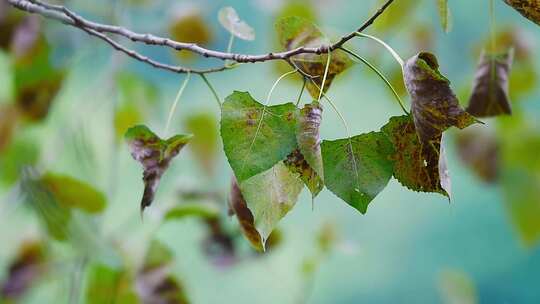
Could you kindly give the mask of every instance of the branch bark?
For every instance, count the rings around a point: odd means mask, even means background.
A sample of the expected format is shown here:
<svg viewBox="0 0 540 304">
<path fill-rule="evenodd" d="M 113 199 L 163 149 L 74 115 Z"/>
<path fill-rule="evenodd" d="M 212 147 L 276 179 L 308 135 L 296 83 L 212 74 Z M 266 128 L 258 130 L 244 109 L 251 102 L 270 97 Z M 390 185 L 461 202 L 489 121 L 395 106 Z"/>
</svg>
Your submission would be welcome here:
<svg viewBox="0 0 540 304">
<path fill-rule="evenodd" d="M 165 64 L 151 59 L 135 51 L 125 47 L 108 36 L 104 33 L 117 35 L 131 40 L 149 45 L 165 46 L 178 51 L 187 51 L 195 53 L 207 58 L 216 58 L 224 61 L 229 60 L 239 63 L 253 63 L 277 60 L 284 60 L 289 62 L 291 57 L 301 54 L 323 54 L 337 49 L 355 36 L 356 32 L 361 32 L 368 28 L 395 0 L 387 0 L 382 7 L 356 30 L 340 38 L 336 43 L 329 45 L 322 45 L 316 48 L 300 47 L 291 50 L 280 52 L 271 52 L 254 55 L 224 52 L 208 49 L 193 43 L 181 42 L 147 33 L 138 33 L 124 27 L 93 22 L 82 17 L 64 6 L 50 4 L 37 0 L 6 0 L 11 6 L 25 12 L 37 14 L 49 19 L 53 19 L 82 30 L 104 41 L 116 49 L 139 61 L 143 62 L 157 68 L 179 73 L 187 73 L 204 74 L 222 71 L 230 68 L 230 66 L 222 66 L 209 69 L 199 70 Z"/>
</svg>

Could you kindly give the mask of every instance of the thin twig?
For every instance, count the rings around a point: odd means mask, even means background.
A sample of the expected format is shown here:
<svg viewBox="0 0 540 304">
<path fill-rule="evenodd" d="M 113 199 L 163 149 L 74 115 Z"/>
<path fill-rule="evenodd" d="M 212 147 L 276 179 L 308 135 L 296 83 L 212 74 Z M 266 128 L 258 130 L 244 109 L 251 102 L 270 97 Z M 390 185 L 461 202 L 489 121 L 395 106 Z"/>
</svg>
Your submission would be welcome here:
<svg viewBox="0 0 540 304">
<path fill-rule="evenodd" d="M 322 54 L 337 49 L 355 36 L 357 32 L 361 32 L 370 26 L 395 0 L 389 0 L 370 18 L 358 29 L 340 38 L 336 43 L 329 45 L 322 45 L 318 47 L 299 47 L 294 49 L 281 52 L 252 55 L 218 51 L 205 48 L 193 43 L 180 42 L 167 38 L 161 37 L 151 34 L 146 34 L 138 33 L 123 27 L 98 23 L 85 19 L 74 12 L 63 6 L 50 4 L 36 0 L 6 0 L 10 5 L 18 9 L 31 13 L 35 13 L 50 19 L 54 19 L 87 32 L 104 40 L 112 46 L 136 59 L 152 65 L 156 67 L 179 73 L 185 73 L 189 72 L 198 74 L 218 72 L 228 68 L 223 67 L 206 70 L 191 70 L 186 68 L 174 67 L 159 63 L 137 53 L 127 49 L 102 33 L 108 33 L 118 35 L 129 39 L 135 42 L 141 42 L 150 45 L 156 45 L 169 47 L 179 51 L 189 51 L 200 55 L 204 57 L 210 57 L 222 60 L 230 60 L 239 63 L 248 63 L 261 62 L 273 60 L 287 60 L 294 56 L 301 54 Z M 101 36 L 97 35 L 98 32 Z"/>
</svg>

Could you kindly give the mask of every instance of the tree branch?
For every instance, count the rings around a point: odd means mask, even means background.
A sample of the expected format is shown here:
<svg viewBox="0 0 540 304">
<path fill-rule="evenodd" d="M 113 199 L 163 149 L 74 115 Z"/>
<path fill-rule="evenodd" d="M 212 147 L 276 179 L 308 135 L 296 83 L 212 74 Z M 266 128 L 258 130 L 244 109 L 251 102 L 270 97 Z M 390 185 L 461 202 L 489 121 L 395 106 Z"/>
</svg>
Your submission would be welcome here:
<svg viewBox="0 0 540 304">
<path fill-rule="evenodd" d="M 290 50 L 281 52 L 251 55 L 225 52 L 207 49 L 196 44 L 175 41 L 171 39 L 157 36 L 152 34 L 144 34 L 135 32 L 123 27 L 98 23 L 87 20 L 64 6 L 48 4 L 38 0 L 6 0 L 10 5 L 20 10 L 40 15 L 47 18 L 56 20 L 68 25 L 78 28 L 105 41 L 117 50 L 125 53 L 131 57 L 155 67 L 178 73 L 185 73 L 189 72 L 199 74 L 211 73 L 226 70 L 227 66 L 202 70 L 195 70 L 182 67 L 169 65 L 155 61 L 132 50 L 128 49 L 104 34 L 104 33 L 115 34 L 130 39 L 131 41 L 144 43 L 150 45 L 166 46 L 179 51 L 189 51 L 208 58 L 216 58 L 222 60 L 230 60 L 239 63 L 249 63 L 262 62 L 274 60 L 281 60 L 290 61 L 291 57 L 301 54 L 320 54 L 335 50 L 354 37 L 357 32 L 362 32 L 372 24 L 390 5 L 395 0 L 387 0 L 381 8 L 358 29 L 340 38 L 336 43 L 329 45 L 322 45 L 316 48 L 300 47 Z"/>
</svg>

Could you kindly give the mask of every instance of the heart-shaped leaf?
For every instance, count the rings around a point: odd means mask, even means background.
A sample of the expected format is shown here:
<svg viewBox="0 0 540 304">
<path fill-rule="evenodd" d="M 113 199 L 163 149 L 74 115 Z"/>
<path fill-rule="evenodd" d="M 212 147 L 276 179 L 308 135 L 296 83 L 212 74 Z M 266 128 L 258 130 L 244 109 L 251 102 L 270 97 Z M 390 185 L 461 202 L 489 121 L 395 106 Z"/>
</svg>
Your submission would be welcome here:
<svg viewBox="0 0 540 304">
<path fill-rule="evenodd" d="M 438 69 L 439 65 L 435 56 L 432 53 L 422 52 L 407 60 L 404 65 L 404 81 L 408 92 L 411 97 L 411 109 L 413 116 L 416 131 L 423 146 L 434 144 L 439 141 L 442 132 L 452 126 L 462 129 L 477 121 L 460 107 L 457 98 L 450 88 L 450 81 L 441 74 Z"/>
<path fill-rule="evenodd" d="M 276 29 L 281 46 L 287 50 L 291 50 L 302 46 L 309 47 L 319 47 L 322 45 L 328 45 L 331 43 L 316 26 L 308 20 L 300 17 L 292 16 L 288 16 L 277 21 L 276 25 Z M 328 54 L 319 55 L 315 54 L 302 54 L 291 57 L 291 59 L 295 64 L 299 68 L 305 73 L 315 77 L 313 80 L 317 86 L 314 85 L 310 82 L 307 83 L 306 87 L 313 98 L 318 98 L 319 94 L 319 89 L 322 85 L 324 73 L 326 66 Z M 323 91 L 326 92 L 335 77 L 352 65 L 352 61 L 347 54 L 340 50 L 336 50 L 331 53 L 330 63 L 326 80 Z"/>
<path fill-rule="evenodd" d="M 516 10 L 522 15 L 528 19 L 539 25 L 540 25 L 540 0 L 504 0 L 504 2 L 512 7 Z"/>
<path fill-rule="evenodd" d="M 246 92 L 235 92 L 227 97 L 222 107 L 221 122 L 221 134 L 225 153 L 239 183 L 271 168 L 277 163 L 282 160 L 296 148 L 296 128 L 297 108 L 291 103 L 266 107 L 255 100 Z"/>
<path fill-rule="evenodd" d="M 427 192 L 436 192 L 448 196 L 450 192 L 450 180 L 446 171 L 446 161 L 441 146 L 441 135 L 430 142 L 433 144 L 422 144 L 419 139 L 413 120 L 409 115 L 392 117 L 386 125 L 381 128 L 381 131 L 385 133 L 394 146 L 394 152 L 391 157 L 394 163 L 393 174 L 396 179 L 404 186 L 414 191 Z"/>
<path fill-rule="evenodd" d="M 331 141 L 324 140 L 321 146 L 324 169 L 326 187 L 335 194 L 363 214 L 367 211 L 368 205 L 375 197 L 377 194 L 383 190 L 389 181 L 392 175 L 393 163 L 390 157 L 394 151 L 392 144 L 382 132 L 373 132 L 353 137 Z"/>
<path fill-rule="evenodd" d="M 508 91 L 509 83 L 509 76 L 513 58 L 513 51 L 511 50 L 498 56 L 496 55 L 482 53 L 479 65 L 478 65 L 473 86 L 473 91 L 469 101 L 469 105 L 466 111 L 477 117 L 487 117 L 505 114 L 511 114 L 511 108 Z"/>
<path fill-rule="evenodd" d="M 231 183 L 231 190 L 229 200 L 229 205 L 234 214 L 235 214 L 240 225 L 241 230 L 246 239 L 248 240 L 253 248 L 259 251 L 264 251 L 264 246 L 261 235 L 260 235 L 255 226 L 255 221 L 254 217 L 252 213 L 248 207 L 235 178 L 233 176 Z"/>
<path fill-rule="evenodd" d="M 252 214 L 254 220 L 255 226 L 261 237 L 264 245 L 268 237 L 277 224 L 294 206 L 303 187 L 303 184 L 296 174 L 291 173 L 287 167 L 282 162 L 278 162 L 276 165 L 269 169 L 240 183 L 239 187 L 247 206 Z"/>
<path fill-rule="evenodd" d="M 143 169 L 143 179 L 145 186 L 144 193 L 141 202 L 141 211 L 152 203 L 160 180 L 163 174 L 167 169 L 171 161 L 189 141 L 192 135 L 176 135 L 166 140 L 162 140 L 144 125 L 139 125 L 131 128 L 126 132 L 125 137 L 130 148 L 132 157 L 142 165 Z"/>
<path fill-rule="evenodd" d="M 231 7 L 223 7 L 218 13 L 218 19 L 221 25 L 228 31 L 235 36 L 241 39 L 250 41 L 255 39 L 255 30 L 244 21 L 240 19 L 235 9 Z"/>
</svg>

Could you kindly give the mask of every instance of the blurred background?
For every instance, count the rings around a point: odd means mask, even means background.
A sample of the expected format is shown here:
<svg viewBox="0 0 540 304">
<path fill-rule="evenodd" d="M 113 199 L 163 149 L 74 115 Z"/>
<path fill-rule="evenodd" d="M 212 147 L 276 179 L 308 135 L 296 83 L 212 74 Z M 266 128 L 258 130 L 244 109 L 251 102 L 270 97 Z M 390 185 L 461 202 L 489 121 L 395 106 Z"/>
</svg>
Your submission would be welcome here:
<svg viewBox="0 0 540 304">
<path fill-rule="evenodd" d="M 500 1 L 495 1 L 497 47 L 514 47 L 516 55 L 510 82 L 513 116 L 491 119 L 462 133 L 452 128 L 445 137 L 452 185 L 452 202 L 440 195 L 411 192 L 394 180 L 372 203 L 364 216 L 325 189 L 312 204 L 309 191 L 304 190 L 295 208 L 279 224 L 266 254 L 255 253 L 240 233 L 236 219 L 227 216 L 227 200 L 232 172 L 224 156 L 218 130 L 220 113 L 211 93 L 201 78 L 192 76 L 173 116 L 169 134 L 192 133 L 199 139 L 180 153 L 162 179 L 154 202 L 141 219 L 139 205 L 143 189 L 141 166 L 131 157 L 122 135 L 133 124 L 144 123 L 162 137 L 170 107 L 185 77 L 136 62 L 83 32 L 51 20 L 20 15 L 0 2 L 0 279 L 3 301 L 10 303 L 110 303 L 111 293 L 118 303 L 137 303 L 138 294 L 151 290 L 143 272 L 154 263 L 167 265 L 167 279 L 192 303 L 540 303 L 540 155 L 540 93 L 537 86 L 540 29 Z M 231 5 L 256 32 L 255 41 L 234 40 L 232 51 L 252 54 L 279 49 L 273 25 L 279 16 L 298 15 L 314 20 L 329 37 L 337 37 L 356 28 L 379 7 L 380 1 L 325 0 L 299 1 L 261 0 L 229 1 L 76 0 L 59 2 L 91 20 L 122 25 L 140 32 L 149 32 L 181 40 L 197 42 L 213 49 L 226 50 L 230 35 L 216 20 L 220 8 Z M 452 30 L 447 34 L 441 29 L 436 0 L 399 0 L 368 32 L 386 41 L 405 59 L 422 50 L 433 51 L 463 105 L 467 104 L 479 55 L 489 38 L 489 1 L 451 0 Z M 379 129 L 389 118 L 402 112 L 384 83 L 368 68 L 357 63 L 336 79 L 328 93 L 342 113 L 354 135 Z M 234 90 L 247 91 L 262 103 L 275 80 L 286 70 L 274 62 L 251 64 L 207 76 L 222 100 Z M 380 68 L 409 103 L 401 79 L 400 68 L 384 50 L 369 40 L 355 39 L 347 44 Z M 120 39 L 123 44 L 161 61 L 195 67 L 220 66 L 220 61 L 175 54 L 170 49 L 140 45 Z M 73 187 L 66 197 L 91 197 L 94 190 L 100 191 L 94 206 L 65 209 L 52 206 L 34 177 L 44 175 L 40 180 L 53 189 Z M 325 140 L 348 136 L 337 114 L 325 103 L 321 134 Z M 302 83 L 291 78 L 278 83 L 270 103 L 295 102 Z M 304 94 L 302 102 L 310 102 L 309 94 Z"/>
</svg>

